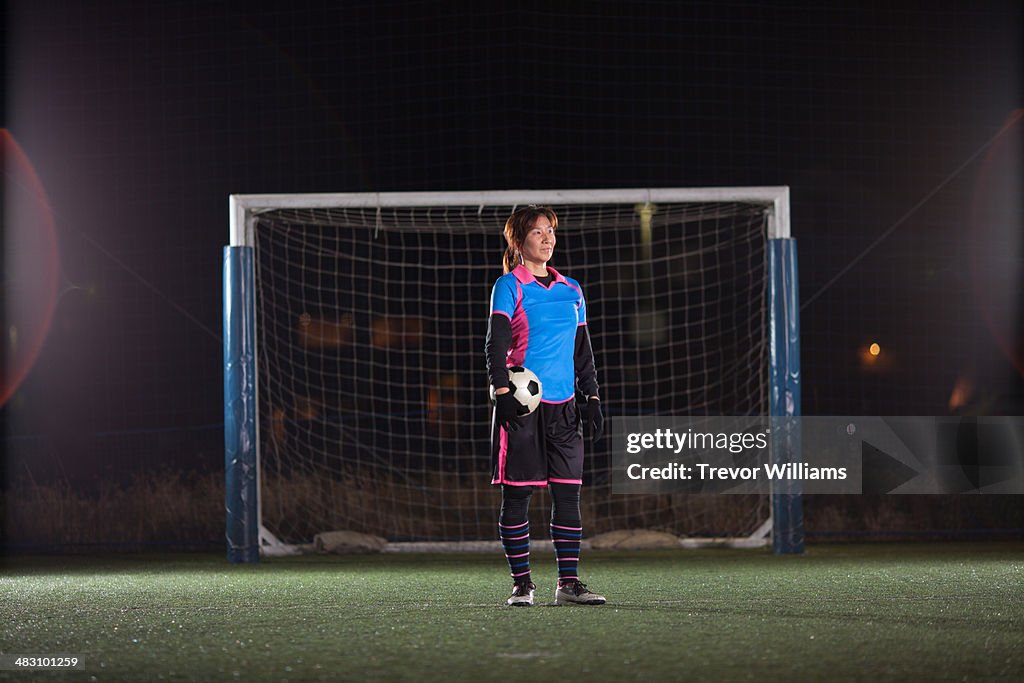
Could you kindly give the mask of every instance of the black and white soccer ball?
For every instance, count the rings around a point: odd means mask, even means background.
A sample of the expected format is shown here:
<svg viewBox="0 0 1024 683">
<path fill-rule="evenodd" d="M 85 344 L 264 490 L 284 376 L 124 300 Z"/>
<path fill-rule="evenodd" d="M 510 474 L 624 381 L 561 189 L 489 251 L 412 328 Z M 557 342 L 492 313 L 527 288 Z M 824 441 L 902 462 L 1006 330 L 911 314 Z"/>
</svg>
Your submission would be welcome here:
<svg viewBox="0 0 1024 683">
<path fill-rule="evenodd" d="M 542 385 L 535 373 L 525 367 L 516 366 L 508 368 L 509 380 L 509 386 L 519 406 L 518 415 L 526 415 L 532 413 L 540 404 L 542 396 Z M 492 402 L 495 400 L 494 387 L 490 387 L 490 395 Z"/>
</svg>

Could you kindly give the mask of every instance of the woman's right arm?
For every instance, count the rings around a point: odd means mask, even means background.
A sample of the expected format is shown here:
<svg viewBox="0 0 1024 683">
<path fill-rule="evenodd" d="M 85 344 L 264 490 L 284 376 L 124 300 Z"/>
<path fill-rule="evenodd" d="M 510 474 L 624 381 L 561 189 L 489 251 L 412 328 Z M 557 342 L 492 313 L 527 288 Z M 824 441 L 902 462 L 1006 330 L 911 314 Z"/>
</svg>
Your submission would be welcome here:
<svg viewBox="0 0 1024 683">
<path fill-rule="evenodd" d="M 485 353 L 489 385 L 495 387 L 495 394 L 502 394 L 508 391 L 509 378 L 506 363 L 507 355 L 512 342 L 512 333 L 510 320 L 506 315 L 499 313 L 493 313 L 489 319 L 488 329 L 485 344 Z"/>
</svg>

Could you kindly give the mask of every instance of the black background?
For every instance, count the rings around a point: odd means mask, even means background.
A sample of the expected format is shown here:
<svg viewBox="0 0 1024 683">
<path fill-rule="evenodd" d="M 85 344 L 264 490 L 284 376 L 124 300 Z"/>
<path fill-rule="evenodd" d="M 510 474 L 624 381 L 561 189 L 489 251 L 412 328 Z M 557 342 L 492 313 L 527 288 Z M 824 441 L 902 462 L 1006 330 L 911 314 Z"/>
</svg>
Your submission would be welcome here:
<svg viewBox="0 0 1024 683">
<path fill-rule="evenodd" d="M 792 188 L 792 230 L 800 245 L 805 414 L 1021 414 L 1024 324 L 1018 293 L 1024 290 L 1020 200 L 1021 6 L 1016 2 L 838 3 L 682 2 L 503 3 L 498 10 L 471 3 L 392 2 L 298 3 L 290 8 L 210 2 L 79 3 L 11 0 L 6 11 L 5 125 L 30 160 L 48 196 L 59 241 L 59 294 L 49 335 L 31 372 L 3 410 L 7 482 L 28 473 L 38 479 L 59 475 L 75 482 L 159 467 L 214 469 L 222 467 L 221 248 L 227 242 L 229 193 L 788 185 Z M 872 340 L 881 343 L 886 362 L 865 366 L 859 350 Z M 951 391 L 965 377 L 973 388 L 966 404 L 950 407 Z"/>
</svg>

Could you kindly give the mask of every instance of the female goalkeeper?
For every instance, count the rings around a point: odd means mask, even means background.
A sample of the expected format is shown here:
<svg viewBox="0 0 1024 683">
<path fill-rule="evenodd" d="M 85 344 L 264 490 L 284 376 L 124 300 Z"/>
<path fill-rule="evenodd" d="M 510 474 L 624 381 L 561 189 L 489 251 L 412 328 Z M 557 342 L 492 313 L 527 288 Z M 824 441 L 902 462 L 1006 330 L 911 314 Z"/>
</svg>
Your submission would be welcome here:
<svg viewBox="0 0 1024 683">
<path fill-rule="evenodd" d="M 582 529 L 580 504 L 584 451 L 580 416 L 574 399 L 577 387 L 586 400 L 582 418 L 595 442 L 602 435 L 603 420 L 594 359 L 587 324 L 585 300 L 579 283 L 548 266 L 556 241 L 557 216 L 550 207 L 531 206 L 514 211 L 505 223 L 504 275 L 497 280 L 492 291 L 490 317 L 485 349 L 490 384 L 496 389 L 491 445 L 494 468 L 492 483 L 502 487 L 499 532 L 514 583 L 507 605 L 532 606 L 535 586 L 530 577 L 528 509 L 534 486 L 548 486 L 552 497 L 551 533 L 558 569 L 556 604 L 605 604 L 605 597 L 592 592 L 579 580 L 578 567 Z M 517 416 L 517 402 L 510 391 L 507 367 L 526 366 L 541 379 L 542 404 L 530 415 Z"/>
</svg>

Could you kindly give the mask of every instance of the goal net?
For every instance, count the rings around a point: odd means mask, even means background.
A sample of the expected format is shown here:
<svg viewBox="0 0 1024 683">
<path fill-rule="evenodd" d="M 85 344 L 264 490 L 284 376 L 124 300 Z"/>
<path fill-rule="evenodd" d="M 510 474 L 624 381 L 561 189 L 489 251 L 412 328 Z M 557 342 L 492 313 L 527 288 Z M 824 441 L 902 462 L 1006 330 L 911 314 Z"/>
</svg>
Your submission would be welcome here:
<svg viewBox="0 0 1024 683">
<path fill-rule="evenodd" d="M 459 541 L 494 539 L 500 492 L 490 485 L 489 435 L 490 413 L 483 351 L 492 283 L 502 274 L 503 224 L 516 205 L 551 204 L 560 218 L 552 266 L 582 282 L 606 415 L 769 415 L 767 239 L 788 226 L 785 188 L 734 189 L 236 196 L 232 244 L 254 246 L 260 524 L 286 543 L 308 542 L 319 532 L 343 529 L 379 535 L 394 541 Z M 593 447 L 587 442 L 583 510 L 588 535 L 624 528 L 660 529 L 687 536 L 740 537 L 754 533 L 770 515 L 769 497 L 677 494 L 630 496 L 612 495 L 610 438 Z M 536 496 L 532 512 L 540 529 L 548 513 L 546 496 Z"/>
</svg>

